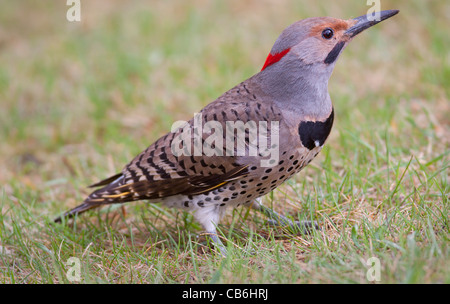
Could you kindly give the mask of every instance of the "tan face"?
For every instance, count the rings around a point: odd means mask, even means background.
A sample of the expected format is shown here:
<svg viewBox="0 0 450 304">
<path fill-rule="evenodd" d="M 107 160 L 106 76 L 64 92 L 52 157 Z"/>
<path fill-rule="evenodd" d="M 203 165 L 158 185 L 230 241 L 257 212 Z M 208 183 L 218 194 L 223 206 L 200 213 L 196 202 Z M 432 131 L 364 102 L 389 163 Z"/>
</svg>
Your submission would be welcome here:
<svg viewBox="0 0 450 304">
<path fill-rule="evenodd" d="M 379 12 L 379 18 L 376 19 L 369 15 L 363 15 L 353 19 L 345 20 L 327 17 L 317 18 L 312 18 L 297 23 L 301 26 L 308 29 L 305 35 L 293 49 L 300 60 L 307 64 L 323 64 L 328 67 L 324 69 L 330 73 L 330 68 L 332 68 L 337 58 L 345 47 L 356 35 L 378 23 L 391 17 L 397 14 L 399 10 L 388 10 Z"/>
<path fill-rule="evenodd" d="M 262 70 L 284 58 L 285 65 L 301 64 L 306 69 L 310 69 L 310 65 L 320 65 L 313 71 L 318 74 L 330 75 L 337 59 L 340 54 L 347 45 L 356 35 L 378 23 L 391 17 L 397 14 L 397 10 L 380 11 L 379 20 L 368 18 L 372 16 L 365 15 L 352 19 L 346 20 L 327 17 L 309 18 L 301 20 L 291 25 L 283 31 L 275 43 Z"/>
<path fill-rule="evenodd" d="M 354 19 L 346 20 L 331 18 L 325 18 L 321 19 L 317 19 L 314 25 L 310 29 L 308 33 L 308 37 L 298 44 L 297 52 L 300 58 L 306 63 L 319 63 L 328 66 L 333 64 L 347 44 L 351 41 L 352 37 L 346 34 L 347 30 L 357 23 Z"/>
<path fill-rule="evenodd" d="M 342 41 L 347 42 L 351 38 L 344 33 L 354 25 L 355 25 L 357 21 L 350 19 L 351 20 L 334 19 L 333 21 L 323 22 L 311 28 L 310 33 L 310 37 L 315 37 L 322 41 L 325 45 L 334 46 L 337 42 Z"/>
<path fill-rule="evenodd" d="M 305 22 L 307 27 L 306 35 L 304 37 L 292 50 L 304 64 L 318 64 L 326 66 L 330 66 L 335 62 L 339 55 L 351 39 L 348 35 L 345 34 L 347 30 L 353 26 L 356 22 L 352 20 L 345 20 L 327 17 L 323 18 L 317 18 L 311 19 Z M 329 73 L 328 69 L 324 69 L 324 71 Z"/>
</svg>

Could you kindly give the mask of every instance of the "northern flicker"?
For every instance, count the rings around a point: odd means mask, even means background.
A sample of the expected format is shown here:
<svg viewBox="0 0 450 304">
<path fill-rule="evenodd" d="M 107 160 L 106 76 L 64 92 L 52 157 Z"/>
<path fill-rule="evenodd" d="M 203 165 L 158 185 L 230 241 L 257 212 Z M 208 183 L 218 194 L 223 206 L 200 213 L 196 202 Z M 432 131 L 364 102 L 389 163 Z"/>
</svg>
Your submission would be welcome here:
<svg viewBox="0 0 450 304">
<path fill-rule="evenodd" d="M 379 11 L 379 18 L 374 20 L 374 16 L 364 15 L 353 19 L 345 20 L 328 17 L 310 18 L 298 21 L 285 29 L 277 39 L 270 52 L 261 71 L 236 86 L 205 107 L 189 121 L 158 139 L 123 168 L 122 172 L 89 187 L 100 187 L 90 194 L 82 204 L 67 212 L 62 216 L 69 218 L 91 209 L 110 204 L 142 200 L 161 202 L 166 206 L 194 212 L 194 217 L 204 228 L 222 252 L 226 251 L 216 234 L 216 227 L 228 207 L 249 206 L 261 210 L 276 223 L 310 227 L 316 224 L 309 222 L 293 222 L 261 205 L 258 199 L 276 188 L 311 162 L 321 150 L 332 128 L 334 116 L 334 110 L 328 91 L 328 82 L 338 57 L 354 36 L 374 25 L 397 14 L 398 10 Z M 62 221 L 60 216 L 55 221 Z"/>
</svg>

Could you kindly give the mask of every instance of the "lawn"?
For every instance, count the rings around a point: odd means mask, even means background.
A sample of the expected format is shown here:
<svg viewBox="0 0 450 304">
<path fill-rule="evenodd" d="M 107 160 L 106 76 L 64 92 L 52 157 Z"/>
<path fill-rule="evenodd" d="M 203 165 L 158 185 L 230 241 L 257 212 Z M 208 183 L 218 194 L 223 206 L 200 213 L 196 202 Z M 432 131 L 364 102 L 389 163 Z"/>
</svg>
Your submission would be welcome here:
<svg viewBox="0 0 450 304">
<path fill-rule="evenodd" d="M 324 150 L 306 169 L 262 199 L 264 204 L 290 217 L 317 221 L 322 228 L 307 235 L 267 225 L 264 215 L 245 209 L 231 210 L 218 227 L 229 254 L 225 259 L 211 247 L 191 214 L 141 202 L 113 206 L 84 214 L 71 225 L 54 225 L 52 219 L 80 203 L 90 193 L 87 186 L 116 173 L 136 155 L 169 130 L 173 122 L 187 119 L 227 90 L 260 70 L 274 42 L 283 29 L 299 19 L 316 16 L 330 16 L 346 19 L 365 14 L 369 8 L 364 1 L 218 1 L 91 1 L 81 0 L 81 22 L 68 22 L 66 1 L 10 1 L 3 3 L 0 15 L 0 283 L 393 283 L 450 283 L 449 217 L 450 175 L 450 60 L 448 26 L 450 3 L 446 1 L 381 1 L 382 9 L 400 9 L 399 14 L 356 37 L 339 59 L 328 86 L 335 110 L 335 123 Z M 81 274 L 73 280 L 72 265 L 73 258 L 79 262 Z"/>
</svg>

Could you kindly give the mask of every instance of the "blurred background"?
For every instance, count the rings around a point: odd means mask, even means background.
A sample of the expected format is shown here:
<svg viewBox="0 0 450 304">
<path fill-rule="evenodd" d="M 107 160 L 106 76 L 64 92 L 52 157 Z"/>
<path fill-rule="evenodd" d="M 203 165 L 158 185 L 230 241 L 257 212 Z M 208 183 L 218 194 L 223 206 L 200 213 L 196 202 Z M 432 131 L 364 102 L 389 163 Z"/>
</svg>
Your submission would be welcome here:
<svg viewBox="0 0 450 304">
<path fill-rule="evenodd" d="M 81 0 L 81 22 L 69 22 L 66 17 L 69 7 L 65 1 L 8 1 L 2 0 L 0 15 L 0 183 L 5 194 L 11 199 L 39 202 L 39 212 L 53 214 L 77 203 L 86 193 L 85 186 L 120 170 L 128 161 L 169 129 L 173 121 L 190 118 L 194 113 L 232 87 L 260 70 L 273 43 L 284 28 L 299 19 L 315 16 L 330 16 L 346 19 L 365 14 L 370 7 L 363 1 L 301 1 L 297 0 L 211 1 L 141 1 Z M 329 90 L 336 107 L 336 122 L 330 141 L 339 167 L 339 153 L 345 154 L 346 137 L 350 133 L 376 145 L 387 131 L 393 139 L 392 148 L 408 158 L 410 153 L 429 161 L 449 148 L 450 38 L 449 34 L 450 6 L 449 1 L 395 1 L 381 0 L 381 9 L 399 9 L 401 14 L 359 35 L 340 57 L 331 80 Z"/>
</svg>

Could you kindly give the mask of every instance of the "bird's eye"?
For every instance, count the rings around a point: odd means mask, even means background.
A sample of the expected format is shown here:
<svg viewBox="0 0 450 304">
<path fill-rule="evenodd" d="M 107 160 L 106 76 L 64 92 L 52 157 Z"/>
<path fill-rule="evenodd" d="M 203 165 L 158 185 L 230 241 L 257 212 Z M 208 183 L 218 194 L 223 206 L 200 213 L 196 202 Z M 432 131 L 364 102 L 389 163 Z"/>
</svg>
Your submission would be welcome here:
<svg viewBox="0 0 450 304">
<path fill-rule="evenodd" d="M 327 39 L 331 39 L 334 35 L 334 33 L 332 29 L 330 28 L 326 28 L 326 29 L 322 31 L 322 36 L 323 38 L 329 40 Z"/>
</svg>

